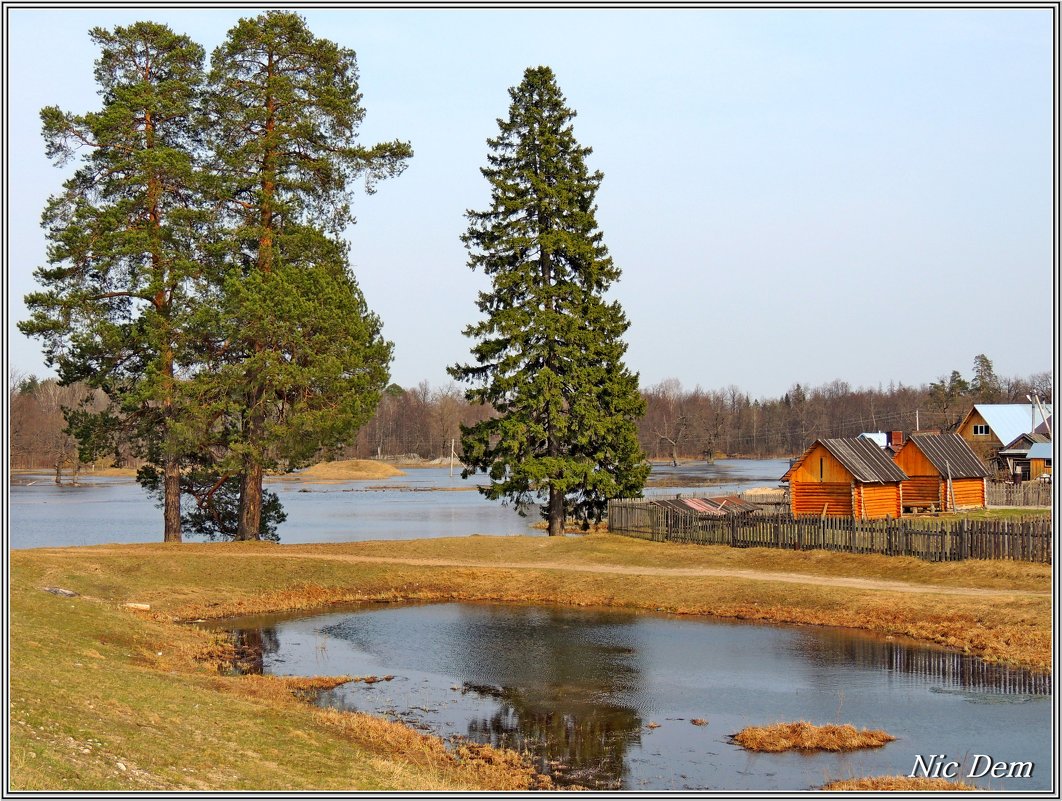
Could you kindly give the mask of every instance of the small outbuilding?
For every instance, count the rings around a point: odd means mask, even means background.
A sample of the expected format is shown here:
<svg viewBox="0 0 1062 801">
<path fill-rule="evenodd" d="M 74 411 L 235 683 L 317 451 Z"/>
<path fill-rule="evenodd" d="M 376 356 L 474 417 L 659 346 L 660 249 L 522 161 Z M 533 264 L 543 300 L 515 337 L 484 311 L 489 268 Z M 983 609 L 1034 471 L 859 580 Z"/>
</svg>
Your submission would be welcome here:
<svg viewBox="0 0 1062 801">
<path fill-rule="evenodd" d="M 701 516 L 715 517 L 742 516 L 757 512 L 759 507 L 736 496 L 732 495 L 703 498 L 687 498 L 677 497 L 673 499 L 661 498 L 653 498 L 651 503 L 656 506 L 681 512 L 692 513 Z"/>
<path fill-rule="evenodd" d="M 1031 446 L 1027 455 L 1030 467 L 1029 480 L 1051 480 L 1053 463 L 1053 447 L 1051 442 L 1041 442 Z"/>
<path fill-rule="evenodd" d="M 894 461 L 909 477 L 901 483 L 903 507 L 952 511 L 958 508 L 984 508 L 986 504 L 986 480 L 990 472 L 962 437 L 953 433 L 936 434 L 913 434 L 894 457 Z"/>
<path fill-rule="evenodd" d="M 1006 476 L 1015 481 L 1026 481 L 1032 478 L 1032 470 L 1029 454 L 1033 447 L 1039 444 L 1050 444 L 1050 438 L 1045 434 L 1033 432 L 1021 434 L 999 451 L 997 457 L 998 462 Z"/>
<path fill-rule="evenodd" d="M 867 438 L 818 439 L 791 466 L 780 481 L 789 483 L 791 512 L 795 516 L 832 516 L 864 519 L 899 518 L 902 513 L 901 482 L 909 478 L 882 448 Z"/>
</svg>

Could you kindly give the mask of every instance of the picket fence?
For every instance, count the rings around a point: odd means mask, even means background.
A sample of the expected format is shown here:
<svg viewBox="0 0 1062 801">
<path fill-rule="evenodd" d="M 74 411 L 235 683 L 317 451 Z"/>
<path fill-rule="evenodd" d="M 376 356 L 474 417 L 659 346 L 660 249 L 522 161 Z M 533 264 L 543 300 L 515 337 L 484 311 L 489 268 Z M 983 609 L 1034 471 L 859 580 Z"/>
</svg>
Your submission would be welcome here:
<svg viewBox="0 0 1062 801">
<path fill-rule="evenodd" d="M 737 515 L 726 517 L 716 517 L 659 506 L 643 499 L 609 501 L 608 528 L 610 532 L 654 541 L 802 550 L 819 549 L 849 553 L 911 556 L 930 561 L 957 561 L 967 559 L 999 559 L 1052 564 L 1053 537 L 1051 519 L 1005 520 L 950 520 L 923 518 L 874 520 L 868 521 L 839 517 L 795 517 L 787 513 Z"/>
<path fill-rule="evenodd" d="M 1052 483 L 1033 481 L 1017 484 L 989 480 L 986 484 L 986 501 L 989 506 L 1028 507 L 1050 507 L 1052 503 Z"/>
</svg>

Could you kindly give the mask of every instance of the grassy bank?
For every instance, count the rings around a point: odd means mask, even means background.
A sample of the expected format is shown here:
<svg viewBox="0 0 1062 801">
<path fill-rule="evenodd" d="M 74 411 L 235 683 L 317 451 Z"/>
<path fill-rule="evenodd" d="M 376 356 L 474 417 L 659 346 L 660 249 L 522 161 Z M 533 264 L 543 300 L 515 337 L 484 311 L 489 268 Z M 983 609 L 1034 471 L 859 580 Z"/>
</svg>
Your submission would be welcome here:
<svg viewBox="0 0 1062 801">
<path fill-rule="evenodd" d="M 178 621 L 246 613 L 310 608 L 364 599 L 483 600 L 595 605 L 769 621 L 850 626 L 893 636 L 910 636 L 1015 664 L 1047 669 L 1050 657 L 1050 567 L 1006 562 L 929 563 L 887 557 L 656 544 L 602 534 L 576 538 L 494 537 L 313 545 L 228 544 L 120 545 L 11 552 L 11 777 L 17 789 L 470 789 L 526 787 L 532 778 L 526 768 L 497 752 L 447 754 L 438 741 L 365 716 L 322 712 L 298 700 L 282 679 L 223 676 L 216 669 L 223 647 L 206 633 Z M 45 592 L 45 587 L 62 587 L 80 594 L 72 599 Z M 132 602 L 151 605 L 150 612 L 136 612 L 122 605 Z"/>
</svg>

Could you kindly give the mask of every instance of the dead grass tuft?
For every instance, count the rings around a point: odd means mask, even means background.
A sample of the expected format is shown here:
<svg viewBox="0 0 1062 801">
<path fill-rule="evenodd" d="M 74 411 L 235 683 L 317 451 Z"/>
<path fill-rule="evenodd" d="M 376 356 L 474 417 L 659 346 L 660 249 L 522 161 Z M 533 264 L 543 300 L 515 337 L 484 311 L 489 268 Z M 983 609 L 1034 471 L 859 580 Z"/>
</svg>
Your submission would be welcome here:
<svg viewBox="0 0 1062 801">
<path fill-rule="evenodd" d="M 454 753 L 447 751 L 442 739 L 417 732 L 403 725 L 361 713 L 322 709 L 314 712 L 315 721 L 339 731 L 366 750 L 410 763 L 431 770 L 450 773 L 455 772 L 473 786 L 489 787 L 494 790 L 552 789 L 552 783 L 549 778 L 536 772 L 527 759 L 514 751 L 494 748 L 488 745 L 464 744 Z"/>
<path fill-rule="evenodd" d="M 975 791 L 981 789 L 973 785 L 937 778 L 912 778 L 904 776 L 880 776 L 835 781 L 825 785 L 819 789 L 826 791 Z"/>
<path fill-rule="evenodd" d="M 896 738 L 881 730 L 857 730 L 852 724 L 836 725 L 830 724 L 818 726 L 805 721 L 788 723 L 779 723 L 763 727 L 748 727 L 732 737 L 733 741 L 747 750 L 773 753 L 793 750 L 806 751 L 848 751 L 882 746 Z"/>
</svg>

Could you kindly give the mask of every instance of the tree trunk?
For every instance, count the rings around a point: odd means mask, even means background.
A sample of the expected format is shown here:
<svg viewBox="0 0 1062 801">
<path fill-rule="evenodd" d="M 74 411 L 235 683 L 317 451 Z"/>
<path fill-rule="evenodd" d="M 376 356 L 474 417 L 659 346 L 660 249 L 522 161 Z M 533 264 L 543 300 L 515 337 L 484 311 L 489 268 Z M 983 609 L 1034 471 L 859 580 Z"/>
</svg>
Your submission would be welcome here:
<svg viewBox="0 0 1062 801">
<path fill-rule="evenodd" d="M 180 506 L 180 464 L 176 459 L 170 458 L 164 463 L 164 542 L 182 542 Z"/>
<path fill-rule="evenodd" d="M 55 475 L 54 482 L 57 486 L 62 484 L 61 475 L 61 467 L 62 463 L 59 459 L 55 463 Z"/>
<path fill-rule="evenodd" d="M 564 493 L 551 486 L 548 504 L 548 532 L 549 536 L 559 536 L 563 534 L 563 528 L 565 515 L 564 502 Z"/>
<path fill-rule="evenodd" d="M 263 470 L 261 464 L 253 461 L 247 468 L 241 479 L 241 488 L 238 527 L 235 540 L 260 540 L 260 530 L 262 503 L 262 486 Z"/>
</svg>

